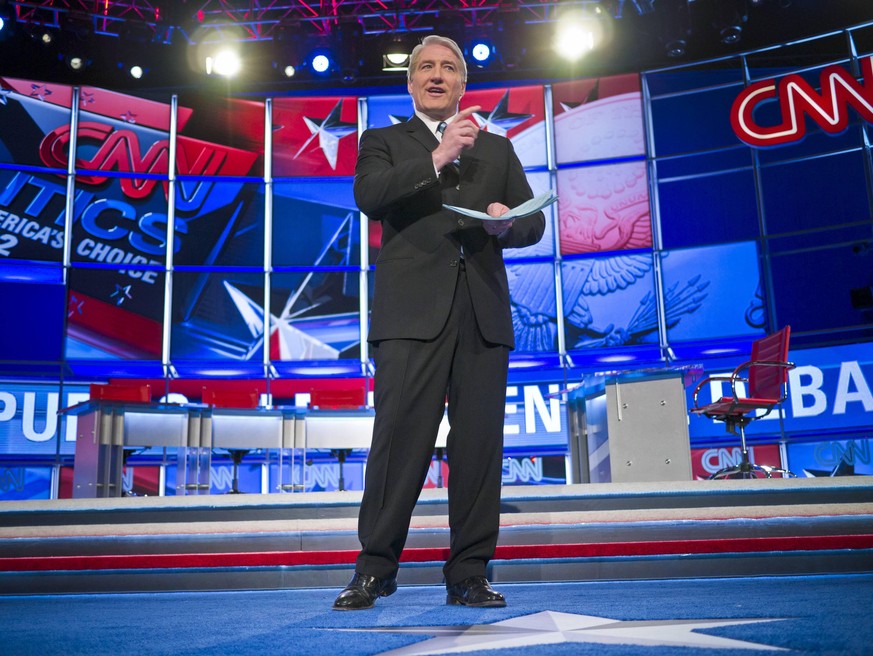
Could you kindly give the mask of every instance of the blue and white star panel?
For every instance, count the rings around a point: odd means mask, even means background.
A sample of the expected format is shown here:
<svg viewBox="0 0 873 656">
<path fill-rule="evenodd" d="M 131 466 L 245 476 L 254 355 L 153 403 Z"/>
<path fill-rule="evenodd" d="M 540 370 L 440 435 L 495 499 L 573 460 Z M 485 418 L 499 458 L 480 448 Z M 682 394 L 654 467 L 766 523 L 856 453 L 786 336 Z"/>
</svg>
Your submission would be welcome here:
<svg viewBox="0 0 873 656">
<path fill-rule="evenodd" d="M 460 109 L 478 105 L 481 109 L 473 113 L 473 118 L 482 130 L 509 138 L 524 168 L 544 167 L 547 162 L 544 93 L 542 85 L 533 86 L 467 91 L 461 99 Z"/>
<path fill-rule="evenodd" d="M 116 271 L 90 267 L 70 269 L 68 286 L 65 355 L 68 360 L 100 360 L 105 359 L 160 360 L 162 343 L 163 301 L 165 275 L 163 271 L 129 267 L 120 275 Z"/>
<path fill-rule="evenodd" d="M 310 177 L 353 176 L 357 152 L 357 99 L 353 97 L 311 97 L 307 98 L 278 98 L 273 103 L 273 177 Z"/>
<path fill-rule="evenodd" d="M 69 135 L 73 94 L 70 86 L 43 82 L 0 77 L 0 163 L 15 164 L 22 167 L 36 167 L 66 170 L 66 164 L 59 166 L 45 150 L 53 143 L 52 135 L 63 134 Z"/>
</svg>

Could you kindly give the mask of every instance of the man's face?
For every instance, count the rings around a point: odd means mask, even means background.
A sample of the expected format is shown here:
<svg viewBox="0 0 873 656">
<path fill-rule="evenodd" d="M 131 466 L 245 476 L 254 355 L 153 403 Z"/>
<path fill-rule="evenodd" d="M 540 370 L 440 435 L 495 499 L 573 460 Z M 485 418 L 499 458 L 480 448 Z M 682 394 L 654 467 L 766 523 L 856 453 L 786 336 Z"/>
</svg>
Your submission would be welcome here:
<svg viewBox="0 0 873 656">
<path fill-rule="evenodd" d="M 415 108 L 435 120 L 443 120 L 452 116 L 457 112 L 458 104 L 465 90 L 465 83 L 462 78 L 461 66 L 455 54 L 450 49 L 438 44 L 433 44 L 423 47 L 408 85 L 408 91 L 413 99 Z"/>
</svg>

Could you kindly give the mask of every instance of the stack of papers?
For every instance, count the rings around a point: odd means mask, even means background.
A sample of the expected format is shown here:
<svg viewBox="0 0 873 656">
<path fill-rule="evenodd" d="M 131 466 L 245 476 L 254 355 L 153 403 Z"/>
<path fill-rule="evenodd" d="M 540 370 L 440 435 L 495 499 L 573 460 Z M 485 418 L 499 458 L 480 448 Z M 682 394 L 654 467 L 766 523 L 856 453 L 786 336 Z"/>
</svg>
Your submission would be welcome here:
<svg viewBox="0 0 873 656">
<path fill-rule="evenodd" d="M 556 202 L 558 198 L 554 191 L 550 190 L 525 202 L 510 210 L 502 216 L 494 217 L 480 211 L 444 204 L 443 207 L 466 216 L 484 220 L 501 221 L 520 218 L 534 214 Z"/>
</svg>

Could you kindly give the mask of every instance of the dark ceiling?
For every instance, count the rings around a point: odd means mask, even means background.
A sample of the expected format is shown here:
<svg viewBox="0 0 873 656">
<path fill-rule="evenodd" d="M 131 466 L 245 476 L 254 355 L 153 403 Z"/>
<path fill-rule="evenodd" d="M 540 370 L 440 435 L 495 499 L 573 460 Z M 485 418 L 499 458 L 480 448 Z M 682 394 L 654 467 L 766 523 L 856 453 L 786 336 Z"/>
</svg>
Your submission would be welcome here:
<svg viewBox="0 0 873 656">
<path fill-rule="evenodd" d="M 582 0 L 561 2 L 540 0 L 402 0 L 326 2 L 205 0 L 184 2 L 86 0 L 19 2 L 0 0 L 0 15 L 7 14 L 7 26 L 0 34 L 0 75 L 113 88 L 167 89 L 203 86 L 207 81 L 188 66 L 199 45 L 227 37 L 239 45 L 248 63 L 245 74 L 233 83 L 233 91 L 268 92 L 348 86 L 353 88 L 403 84 L 403 73 L 384 74 L 380 58 L 386 40 L 396 36 L 415 39 L 433 31 L 454 35 L 461 42 L 483 33 L 494 40 L 499 57 L 485 69 L 471 68 L 471 82 L 496 82 L 626 73 L 701 60 L 761 48 L 873 21 L 873 0 Z M 573 9 L 599 14 L 613 36 L 608 43 L 575 65 L 561 64 L 551 49 L 551 36 L 566 11 Z M 331 76 L 320 80 L 304 74 L 288 80 L 279 75 L 281 58 L 319 42 L 329 45 L 348 61 Z M 122 59 L 145 54 L 150 71 L 142 80 L 132 80 L 120 66 Z M 91 63 L 79 72 L 70 70 L 64 59 L 73 47 L 86 49 Z M 665 46 L 678 34 L 685 42 L 684 55 L 668 57 Z M 735 43 L 723 44 L 720 31 L 734 22 L 742 29 Z M 42 44 L 43 33 L 52 34 L 51 45 Z"/>
</svg>

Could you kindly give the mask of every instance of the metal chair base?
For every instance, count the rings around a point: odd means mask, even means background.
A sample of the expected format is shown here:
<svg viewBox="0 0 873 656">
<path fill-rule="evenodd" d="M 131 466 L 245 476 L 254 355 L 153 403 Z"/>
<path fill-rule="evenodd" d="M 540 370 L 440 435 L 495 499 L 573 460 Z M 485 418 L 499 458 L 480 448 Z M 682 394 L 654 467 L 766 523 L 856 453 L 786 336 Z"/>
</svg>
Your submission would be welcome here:
<svg viewBox="0 0 873 656">
<path fill-rule="evenodd" d="M 772 478 L 774 474 L 780 474 L 783 479 L 797 476 L 789 470 L 765 465 L 758 465 L 745 459 L 737 465 L 724 468 L 711 475 L 708 480 L 735 479 L 743 479 Z"/>
</svg>

